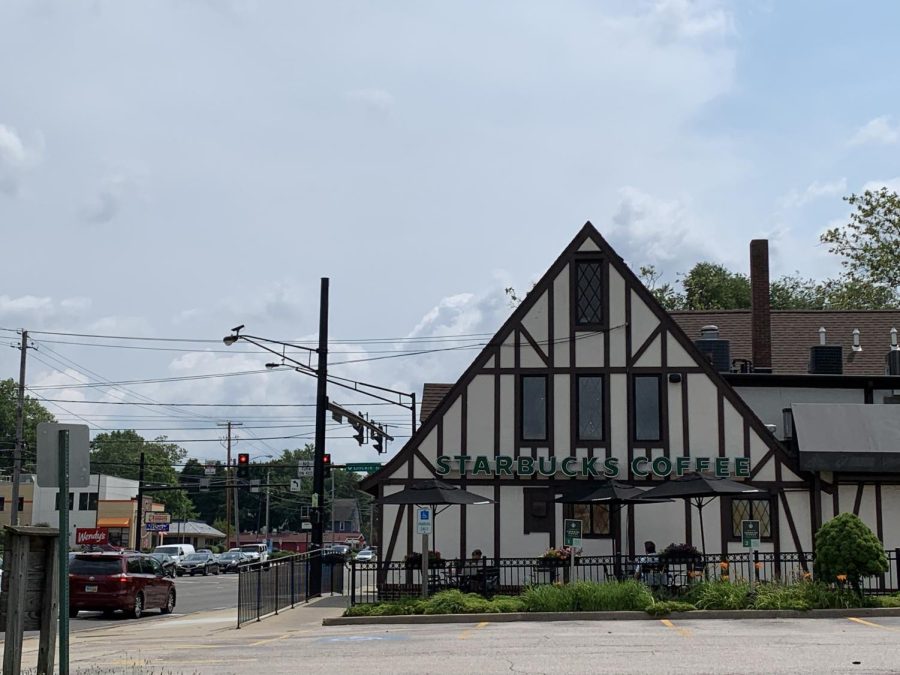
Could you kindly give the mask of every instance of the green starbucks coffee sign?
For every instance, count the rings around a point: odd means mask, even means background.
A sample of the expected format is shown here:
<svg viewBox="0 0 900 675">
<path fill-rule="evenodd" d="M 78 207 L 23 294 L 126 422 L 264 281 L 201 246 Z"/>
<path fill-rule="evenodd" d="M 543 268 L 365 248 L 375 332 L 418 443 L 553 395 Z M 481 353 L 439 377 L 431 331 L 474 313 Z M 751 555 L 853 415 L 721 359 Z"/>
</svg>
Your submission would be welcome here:
<svg viewBox="0 0 900 675">
<path fill-rule="evenodd" d="M 536 476 L 554 477 L 558 474 L 570 478 L 585 477 L 618 478 L 622 469 L 619 459 L 615 457 L 603 458 L 549 457 L 545 458 L 475 455 L 441 455 L 435 463 L 438 476 L 445 476 L 452 472 L 473 477 Z M 634 457 L 630 466 L 632 475 L 639 478 L 651 475 L 659 477 L 680 476 L 690 472 L 712 472 L 719 477 L 739 477 L 748 478 L 750 474 L 750 459 L 746 457 L 681 457 L 669 458 L 662 456 L 656 458 Z"/>
</svg>

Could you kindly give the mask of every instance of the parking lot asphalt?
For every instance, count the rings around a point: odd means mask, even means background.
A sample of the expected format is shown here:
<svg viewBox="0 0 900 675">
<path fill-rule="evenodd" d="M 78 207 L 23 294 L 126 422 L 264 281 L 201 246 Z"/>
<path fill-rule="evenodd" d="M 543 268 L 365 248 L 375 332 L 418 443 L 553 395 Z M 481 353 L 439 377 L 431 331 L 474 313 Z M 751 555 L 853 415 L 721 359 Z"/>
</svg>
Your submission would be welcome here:
<svg viewBox="0 0 900 675">
<path fill-rule="evenodd" d="M 116 625 L 72 636 L 72 673 L 100 672 L 88 667 L 109 667 L 109 672 L 222 675 L 257 672 L 361 672 L 369 674 L 456 673 L 491 675 L 495 673 L 730 673 L 896 673 L 900 668 L 900 617 L 875 618 L 675 621 L 666 619 L 626 622 L 583 621 L 518 623 L 478 623 L 443 625 L 367 626 L 321 626 L 322 617 L 339 615 L 346 599 L 337 597 L 301 606 L 235 631 L 231 611 L 204 612 L 166 622 L 137 622 L 127 631 Z"/>
</svg>

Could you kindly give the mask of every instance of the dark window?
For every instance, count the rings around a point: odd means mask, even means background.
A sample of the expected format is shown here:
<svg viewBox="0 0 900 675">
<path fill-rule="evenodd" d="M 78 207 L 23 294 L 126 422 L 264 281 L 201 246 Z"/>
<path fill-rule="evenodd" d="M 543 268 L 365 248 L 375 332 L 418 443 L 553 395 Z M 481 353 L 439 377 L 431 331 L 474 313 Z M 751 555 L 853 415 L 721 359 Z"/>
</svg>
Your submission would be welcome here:
<svg viewBox="0 0 900 675">
<path fill-rule="evenodd" d="M 577 380 L 578 386 L 577 394 L 578 416 L 578 440 L 602 440 L 604 416 L 603 405 L 603 378 L 599 376 L 578 376 Z"/>
<path fill-rule="evenodd" d="M 575 267 L 575 280 L 576 325 L 591 325 L 603 323 L 603 265 L 601 261 L 577 261 Z"/>
<path fill-rule="evenodd" d="M 18 511 L 21 512 L 24 510 L 24 497 L 19 497 L 18 500 Z"/>
<path fill-rule="evenodd" d="M 77 556 L 69 562 L 69 570 L 70 574 L 95 576 L 108 575 L 116 575 L 121 573 L 122 569 L 121 558 L 83 557 Z"/>
<path fill-rule="evenodd" d="M 74 508 L 74 492 L 69 492 L 69 498 L 68 502 L 69 502 L 68 510 L 73 512 Z M 59 511 L 60 507 L 60 494 L 58 491 L 55 496 L 55 510 Z"/>
<path fill-rule="evenodd" d="M 732 517 L 732 537 L 738 539 L 742 536 L 741 529 L 741 520 L 760 520 L 760 536 L 764 539 L 771 539 L 771 502 L 767 499 L 731 499 Z"/>
<path fill-rule="evenodd" d="M 582 532 L 584 537 L 589 537 L 608 536 L 610 533 L 610 518 L 609 507 L 605 504 L 566 504 L 564 511 L 564 517 L 571 519 L 578 519 L 582 521 Z"/>
<path fill-rule="evenodd" d="M 142 569 L 141 558 L 127 558 L 127 564 L 126 571 L 130 574 L 142 574 L 147 573 Z"/>
<path fill-rule="evenodd" d="M 547 440 L 547 378 L 543 376 L 522 376 L 521 381 L 521 437 L 523 441 L 536 440 Z"/>
<path fill-rule="evenodd" d="M 142 558 L 142 570 L 144 574 L 163 576 L 164 574 L 161 566 L 159 562 L 152 557 Z"/>
<path fill-rule="evenodd" d="M 635 376 L 633 382 L 633 403 L 634 441 L 660 441 L 661 434 L 660 376 Z"/>
<path fill-rule="evenodd" d="M 4 511 L 5 509 L 5 497 L 0 497 L 0 511 Z"/>
<path fill-rule="evenodd" d="M 524 502 L 524 534 L 543 532 L 549 533 L 552 529 L 554 518 L 554 491 L 542 488 L 525 488 L 523 492 Z"/>
</svg>

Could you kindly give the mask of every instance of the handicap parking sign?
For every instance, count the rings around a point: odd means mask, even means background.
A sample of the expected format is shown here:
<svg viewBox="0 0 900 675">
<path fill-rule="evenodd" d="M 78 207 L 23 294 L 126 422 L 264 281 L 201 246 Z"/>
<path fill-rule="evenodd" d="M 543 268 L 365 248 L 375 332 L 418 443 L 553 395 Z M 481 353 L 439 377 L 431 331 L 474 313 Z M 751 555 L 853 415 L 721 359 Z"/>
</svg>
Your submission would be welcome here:
<svg viewBox="0 0 900 675">
<path fill-rule="evenodd" d="M 417 511 L 418 515 L 417 520 L 417 534 L 432 534 L 432 513 L 430 508 L 419 508 Z"/>
</svg>

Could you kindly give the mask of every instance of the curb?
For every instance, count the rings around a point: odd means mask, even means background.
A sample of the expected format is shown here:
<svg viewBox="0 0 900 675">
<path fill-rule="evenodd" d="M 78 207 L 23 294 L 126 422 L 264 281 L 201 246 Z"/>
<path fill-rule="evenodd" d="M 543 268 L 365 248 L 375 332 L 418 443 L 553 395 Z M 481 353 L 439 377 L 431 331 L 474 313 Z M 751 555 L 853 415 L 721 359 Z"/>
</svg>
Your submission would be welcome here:
<svg viewBox="0 0 900 675">
<path fill-rule="evenodd" d="M 469 623 L 487 622 L 496 623 L 519 622 L 576 621 L 627 621 L 644 620 L 657 621 L 661 619 L 694 620 L 823 619 L 862 617 L 900 616 L 900 608 L 859 608 L 854 610 L 835 609 L 812 610 L 805 612 L 794 610 L 698 610 L 686 612 L 673 612 L 667 615 L 652 616 L 642 611 L 553 612 L 456 614 L 436 615 L 413 615 L 341 617 L 323 619 L 323 626 L 414 624 Z"/>
</svg>

